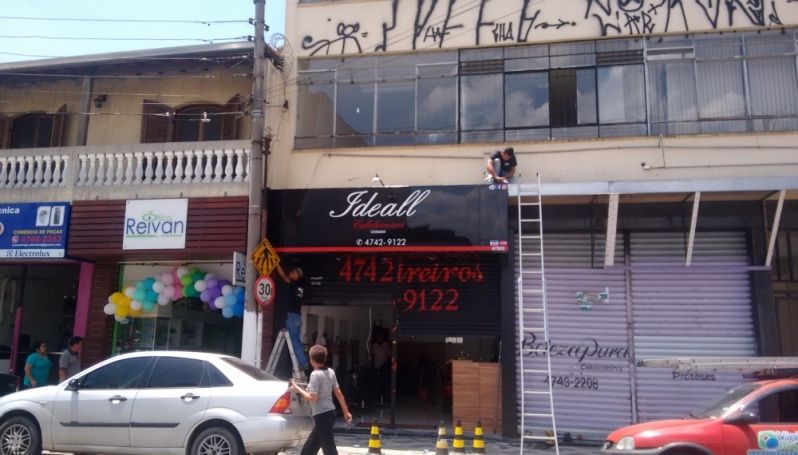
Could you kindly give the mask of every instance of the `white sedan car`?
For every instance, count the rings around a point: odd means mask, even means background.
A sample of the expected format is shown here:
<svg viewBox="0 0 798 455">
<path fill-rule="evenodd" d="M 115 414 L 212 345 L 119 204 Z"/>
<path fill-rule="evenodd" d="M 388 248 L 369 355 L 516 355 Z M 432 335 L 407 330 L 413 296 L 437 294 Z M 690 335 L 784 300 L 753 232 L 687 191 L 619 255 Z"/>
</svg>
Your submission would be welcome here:
<svg viewBox="0 0 798 455">
<path fill-rule="evenodd" d="M 213 354 L 165 351 L 124 354 L 105 361 L 56 386 L 48 386 L 14 393 L 0 398 L 0 455 L 32 455 L 44 450 L 85 454 L 142 454 L 219 455 L 268 454 L 299 445 L 306 439 L 312 427 L 309 404 L 287 390 L 287 384 L 236 358 Z"/>
</svg>

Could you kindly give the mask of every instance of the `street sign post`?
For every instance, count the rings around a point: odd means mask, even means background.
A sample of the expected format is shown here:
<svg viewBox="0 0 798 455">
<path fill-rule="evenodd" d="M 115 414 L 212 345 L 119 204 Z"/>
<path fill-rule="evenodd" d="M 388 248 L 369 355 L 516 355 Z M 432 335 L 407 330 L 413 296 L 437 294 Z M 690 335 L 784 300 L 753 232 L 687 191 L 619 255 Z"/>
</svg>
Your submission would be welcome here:
<svg viewBox="0 0 798 455">
<path fill-rule="evenodd" d="M 262 275 L 255 281 L 255 298 L 259 305 L 264 306 L 268 306 L 272 304 L 274 300 L 276 289 L 274 281 L 270 276 Z"/>
</svg>

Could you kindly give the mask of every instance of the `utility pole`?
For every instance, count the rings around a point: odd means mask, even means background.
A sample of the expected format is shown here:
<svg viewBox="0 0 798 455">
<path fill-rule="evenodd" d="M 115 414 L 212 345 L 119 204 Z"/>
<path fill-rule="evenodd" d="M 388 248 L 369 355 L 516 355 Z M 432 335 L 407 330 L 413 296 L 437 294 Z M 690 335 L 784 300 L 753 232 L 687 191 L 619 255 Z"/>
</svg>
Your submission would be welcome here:
<svg viewBox="0 0 798 455">
<path fill-rule="evenodd" d="M 252 121 L 251 134 L 251 146 L 249 182 L 249 196 L 247 240 L 247 256 L 255 249 L 261 240 L 261 216 L 263 208 L 263 190 L 266 185 L 266 163 L 263 152 L 264 120 L 265 39 L 265 0 L 253 0 L 255 5 L 255 21 L 254 63 L 251 117 Z M 245 292 L 245 308 L 242 332 L 242 359 L 261 367 L 262 320 L 262 313 L 254 298 L 254 283 L 257 273 L 251 261 L 247 261 Z"/>
</svg>

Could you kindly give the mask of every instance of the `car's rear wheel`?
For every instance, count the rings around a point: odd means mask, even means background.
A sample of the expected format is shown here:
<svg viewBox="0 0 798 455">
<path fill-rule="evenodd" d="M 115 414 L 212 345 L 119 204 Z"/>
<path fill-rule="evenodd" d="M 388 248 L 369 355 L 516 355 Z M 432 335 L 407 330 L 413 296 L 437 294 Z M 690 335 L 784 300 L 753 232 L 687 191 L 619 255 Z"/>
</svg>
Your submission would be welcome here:
<svg viewBox="0 0 798 455">
<path fill-rule="evenodd" d="M 194 440 L 190 451 L 190 455 L 243 455 L 243 450 L 235 434 L 226 428 L 222 427 L 210 427 L 198 434 Z"/>
<path fill-rule="evenodd" d="M 41 452 L 41 439 L 39 430 L 37 425 L 31 418 L 23 416 L 16 416 L 8 419 L 0 426 L 0 454 L 5 455 L 39 455 Z"/>
</svg>

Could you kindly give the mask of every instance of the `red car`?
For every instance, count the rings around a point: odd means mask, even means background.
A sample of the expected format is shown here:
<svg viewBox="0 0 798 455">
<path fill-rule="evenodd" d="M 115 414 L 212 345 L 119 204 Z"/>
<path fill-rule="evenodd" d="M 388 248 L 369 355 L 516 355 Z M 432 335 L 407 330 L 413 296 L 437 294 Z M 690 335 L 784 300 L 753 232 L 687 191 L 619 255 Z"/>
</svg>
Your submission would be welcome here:
<svg viewBox="0 0 798 455">
<path fill-rule="evenodd" d="M 610 434 L 602 450 L 606 454 L 632 455 L 636 454 L 655 455 L 798 455 L 798 378 L 760 381 L 741 385 L 731 390 L 707 407 L 682 419 L 657 421 L 624 427 Z"/>
</svg>

